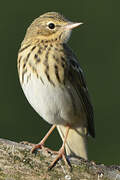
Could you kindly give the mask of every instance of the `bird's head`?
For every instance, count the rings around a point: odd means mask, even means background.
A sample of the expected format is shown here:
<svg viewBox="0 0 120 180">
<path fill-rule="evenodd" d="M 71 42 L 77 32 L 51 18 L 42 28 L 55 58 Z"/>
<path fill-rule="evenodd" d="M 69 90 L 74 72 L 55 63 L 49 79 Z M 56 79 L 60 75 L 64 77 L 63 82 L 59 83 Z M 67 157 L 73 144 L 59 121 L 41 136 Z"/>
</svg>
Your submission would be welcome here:
<svg viewBox="0 0 120 180">
<path fill-rule="evenodd" d="M 29 27 L 26 34 L 26 38 L 36 38 L 41 40 L 52 41 L 61 41 L 59 42 L 64 43 L 69 39 L 71 32 L 71 30 L 76 27 L 77 27 L 83 23 L 75 23 L 70 21 L 65 18 L 60 14 L 56 12 L 49 12 L 42 15 L 33 21 L 33 22 Z"/>
</svg>

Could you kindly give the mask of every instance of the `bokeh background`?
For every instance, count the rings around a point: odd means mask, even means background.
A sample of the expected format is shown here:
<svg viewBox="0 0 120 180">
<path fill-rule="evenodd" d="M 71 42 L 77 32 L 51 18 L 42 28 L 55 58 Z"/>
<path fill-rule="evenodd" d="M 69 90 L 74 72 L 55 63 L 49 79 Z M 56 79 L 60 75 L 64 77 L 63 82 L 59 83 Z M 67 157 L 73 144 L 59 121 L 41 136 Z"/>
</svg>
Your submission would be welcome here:
<svg viewBox="0 0 120 180">
<path fill-rule="evenodd" d="M 84 70 L 95 113 L 96 139 L 89 138 L 88 149 L 89 155 L 89 159 L 98 162 L 96 163 L 115 164 L 119 164 L 120 162 L 119 156 L 120 148 L 120 91 L 120 23 L 120 15 L 119 13 L 120 1 L 104 0 L 90 0 L 68 1 L 63 0 L 59 1 L 55 0 L 51 1 L 45 1 L 37 0 L 33 1 L 29 0 L 21 0 L 19 1 L 14 0 L 10 1 L 1 1 L 0 4 L 0 137 L 20 142 L 24 140 L 36 143 L 43 137 L 50 127 L 50 125 L 43 121 L 35 111 L 31 108 L 24 95 L 20 86 L 16 66 L 17 54 L 20 44 L 24 37 L 26 29 L 33 20 L 41 14 L 48 11 L 57 11 L 62 13 L 66 17 L 73 21 L 80 21 L 85 23 L 79 28 L 75 29 L 69 42 L 70 45 L 78 57 L 81 65 Z M 61 140 L 56 130 L 50 137 L 47 142 L 47 145 L 57 149 L 60 147 Z"/>
</svg>

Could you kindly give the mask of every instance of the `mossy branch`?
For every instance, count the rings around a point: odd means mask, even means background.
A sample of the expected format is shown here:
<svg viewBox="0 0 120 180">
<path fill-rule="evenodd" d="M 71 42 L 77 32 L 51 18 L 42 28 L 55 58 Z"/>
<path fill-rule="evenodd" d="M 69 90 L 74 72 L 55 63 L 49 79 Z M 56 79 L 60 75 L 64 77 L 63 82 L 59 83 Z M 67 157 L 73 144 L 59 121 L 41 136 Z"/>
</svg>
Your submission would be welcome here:
<svg viewBox="0 0 120 180">
<path fill-rule="evenodd" d="M 108 167 L 104 165 L 97 165 L 93 162 L 86 161 L 82 159 L 70 158 L 71 163 L 73 168 L 72 172 L 65 166 L 64 165 L 63 161 L 59 161 L 56 166 L 50 171 L 48 171 L 48 167 L 49 165 L 53 160 L 54 156 L 43 151 L 38 151 L 37 155 L 31 154 L 30 151 L 32 147 L 32 144 L 28 143 L 26 144 L 18 143 L 3 139 L 0 139 L 0 180 L 120 180 L 120 167 L 118 166 L 112 166 Z"/>
</svg>

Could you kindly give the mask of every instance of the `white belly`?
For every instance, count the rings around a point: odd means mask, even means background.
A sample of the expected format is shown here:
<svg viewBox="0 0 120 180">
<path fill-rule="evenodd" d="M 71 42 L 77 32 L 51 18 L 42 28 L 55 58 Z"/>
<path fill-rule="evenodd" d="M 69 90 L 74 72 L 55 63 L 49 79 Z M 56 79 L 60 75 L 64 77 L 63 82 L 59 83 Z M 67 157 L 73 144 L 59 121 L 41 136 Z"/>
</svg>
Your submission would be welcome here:
<svg viewBox="0 0 120 180">
<path fill-rule="evenodd" d="M 51 124 L 56 124 L 63 125 L 70 124 L 74 124 L 74 123 L 78 126 L 79 122 L 80 124 L 80 119 L 81 119 L 83 123 L 83 119 L 85 119 L 85 116 L 83 112 L 82 111 L 80 102 L 78 96 L 76 99 L 74 97 L 75 93 L 73 93 L 73 97 L 71 98 L 71 96 L 67 88 L 59 87 L 55 87 L 48 82 L 43 84 L 41 80 L 34 76 L 31 76 L 31 79 L 27 82 L 29 83 L 24 83 L 22 86 L 24 92 L 29 102 L 39 115 Z M 73 102 L 73 98 L 74 98 L 74 99 L 74 104 Z M 76 124 L 75 122 L 76 120 Z"/>
</svg>

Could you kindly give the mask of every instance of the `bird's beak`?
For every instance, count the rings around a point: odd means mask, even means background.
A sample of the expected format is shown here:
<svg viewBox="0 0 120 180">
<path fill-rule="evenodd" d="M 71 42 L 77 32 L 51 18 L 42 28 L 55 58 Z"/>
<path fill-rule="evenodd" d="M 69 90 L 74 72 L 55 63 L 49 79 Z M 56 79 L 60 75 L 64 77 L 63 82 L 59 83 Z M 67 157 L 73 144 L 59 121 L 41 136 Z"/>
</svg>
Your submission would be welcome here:
<svg viewBox="0 0 120 180">
<path fill-rule="evenodd" d="M 68 24 L 64 26 L 65 29 L 68 30 L 66 29 L 70 30 L 79 26 L 83 24 L 82 22 L 78 23 L 69 22 Z"/>
</svg>

